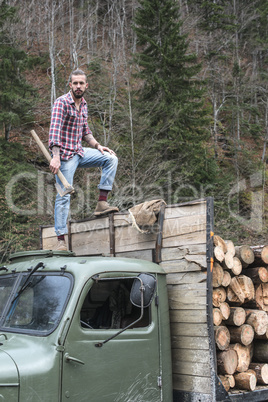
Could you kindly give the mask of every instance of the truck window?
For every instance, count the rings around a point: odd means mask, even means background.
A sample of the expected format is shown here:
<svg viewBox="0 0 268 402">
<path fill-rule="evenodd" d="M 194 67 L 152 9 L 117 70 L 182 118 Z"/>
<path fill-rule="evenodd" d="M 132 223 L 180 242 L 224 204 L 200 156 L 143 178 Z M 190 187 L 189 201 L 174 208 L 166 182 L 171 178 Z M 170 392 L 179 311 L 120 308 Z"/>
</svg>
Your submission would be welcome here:
<svg viewBox="0 0 268 402">
<path fill-rule="evenodd" d="M 12 277 L 0 278 L 0 320 L 2 316 L 10 294 L 13 287 L 17 278 L 14 276 Z"/>
<path fill-rule="evenodd" d="M 89 291 L 85 299 L 82 307 L 80 316 L 81 320 L 81 324 L 83 328 L 91 329 L 118 329 L 123 328 L 135 321 L 140 316 L 141 312 L 140 308 L 133 305 L 130 300 L 130 292 L 133 281 L 132 277 L 131 279 L 119 279 L 95 282 Z M 137 322 L 135 327 L 147 327 L 150 323 L 150 307 L 144 308 L 144 315 L 141 321 Z"/>
<path fill-rule="evenodd" d="M 63 312 L 64 307 L 67 301 L 71 286 L 71 281 L 69 277 L 61 275 L 33 275 L 27 287 L 17 298 L 15 297 L 11 303 L 8 311 L 3 320 L 2 328 L 4 328 L 13 332 L 24 332 L 29 333 L 38 332 L 44 334 L 50 333 L 57 325 Z M 22 277 L 21 284 L 25 281 Z M 21 288 L 19 287 L 17 291 Z"/>
</svg>

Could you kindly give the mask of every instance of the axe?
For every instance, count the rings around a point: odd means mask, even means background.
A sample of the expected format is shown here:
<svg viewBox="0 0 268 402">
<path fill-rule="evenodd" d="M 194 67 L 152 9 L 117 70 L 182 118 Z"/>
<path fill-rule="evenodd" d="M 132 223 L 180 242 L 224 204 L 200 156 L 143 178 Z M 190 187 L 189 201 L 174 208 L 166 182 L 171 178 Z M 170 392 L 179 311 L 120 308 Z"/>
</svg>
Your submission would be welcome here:
<svg viewBox="0 0 268 402">
<path fill-rule="evenodd" d="M 57 175 L 61 182 L 65 188 L 65 190 L 63 190 L 59 184 L 55 182 L 55 186 L 60 196 L 62 197 L 65 195 L 70 193 L 70 194 L 75 192 L 74 188 L 70 185 L 60 170 L 58 170 Z M 36 142 L 41 150 L 43 154 L 50 164 L 51 159 L 52 159 L 50 154 L 34 130 L 31 130 L 31 133 Z"/>
</svg>

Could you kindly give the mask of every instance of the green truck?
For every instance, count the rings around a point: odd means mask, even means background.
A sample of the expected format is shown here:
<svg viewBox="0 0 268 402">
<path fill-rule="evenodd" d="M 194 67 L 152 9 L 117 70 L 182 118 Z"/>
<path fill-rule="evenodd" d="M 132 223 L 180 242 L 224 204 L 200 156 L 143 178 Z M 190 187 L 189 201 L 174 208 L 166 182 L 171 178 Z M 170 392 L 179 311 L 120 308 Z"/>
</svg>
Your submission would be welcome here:
<svg viewBox="0 0 268 402">
<path fill-rule="evenodd" d="M 212 312 L 213 232 L 213 199 L 209 198 L 187 203 L 162 207 L 155 228 L 150 231 L 139 232 L 132 224 L 128 213 L 116 213 L 103 218 L 69 222 L 68 242 L 70 251 L 52 251 L 56 240 L 53 228 L 48 226 L 40 227 L 40 250 L 11 254 L 9 263 L 0 267 L 0 401 L 13 402 L 168 402 L 261 401 L 268 400 L 268 386 L 257 387 L 255 391 L 235 390 L 226 391 L 217 373 L 217 361 Z"/>
</svg>

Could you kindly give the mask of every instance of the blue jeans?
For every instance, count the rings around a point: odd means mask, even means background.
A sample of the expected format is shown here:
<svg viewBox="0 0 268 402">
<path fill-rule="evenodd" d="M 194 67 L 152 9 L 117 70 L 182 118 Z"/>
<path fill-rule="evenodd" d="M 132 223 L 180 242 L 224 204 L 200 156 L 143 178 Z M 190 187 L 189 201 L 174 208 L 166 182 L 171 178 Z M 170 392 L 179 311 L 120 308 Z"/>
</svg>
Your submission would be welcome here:
<svg viewBox="0 0 268 402">
<path fill-rule="evenodd" d="M 61 161 L 61 165 L 60 169 L 63 174 L 70 185 L 73 185 L 73 179 L 76 169 L 79 167 L 85 168 L 90 167 L 102 167 L 102 172 L 100 182 L 97 188 L 104 190 L 112 190 L 114 180 L 117 168 L 118 160 L 116 156 L 104 151 L 104 155 L 98 150 L 91 148 L 84 148 L 85 153 L 83 158 L 76 154 L 69 161 Z M 62 197 L 57 193 L 55 203 L 55 209 L 54 213 L 55 223 L 55 231 L 58 236 L 67 233 L 67 222 L 70 205 L 70 193 Z M 56 176 L 56 180 L 64 190 L 64 187 L 56 174 Z"/>
</svg>

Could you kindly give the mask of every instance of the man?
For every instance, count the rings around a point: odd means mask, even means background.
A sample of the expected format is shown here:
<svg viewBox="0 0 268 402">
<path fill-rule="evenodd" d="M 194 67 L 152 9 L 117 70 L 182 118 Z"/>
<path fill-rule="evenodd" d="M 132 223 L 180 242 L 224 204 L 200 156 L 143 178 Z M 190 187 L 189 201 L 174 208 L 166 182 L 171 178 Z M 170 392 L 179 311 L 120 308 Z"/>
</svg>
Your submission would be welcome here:
<svg viewBox="0 0 268 402">
<path fill-rule="evenodd" d="M 56 100 L 53 106 L 51 118 L 51 123 L 49 135 L 49 147 L 52 153 L 52 159 L 50 165 L 50 170 L 55 175 L 59 168 L 71 186 L 73 183 L 73 177 L 75 172 L 78 167 L 102 167 L 102 172 L 100 182 L 98 186 L 100 191 L 99 198 L 94 214 L 97 216 L 118 211 L 118 208 L 110 206 L 107 202 L 107 197 L 112 188 L 117 168 L 118 160 L 114 152 L 107 147 L 100 145 L 93 136 L 87 122 L 88 115 L 86 102 L 83 96 L 88 86 L 86 74 L 81 70 L 76 70 L 71 73 L 69 85 L 70 91 Z M 67 250 L 67 247 L 64 236 L 67 232 L 67 221 L 70 204 L 70 193 L 62 197 L 57 193 L 55 204 L 55 229 L 58 239 L 57 250 Z M 82 139 L 89 145 L 89 149 L 82 146 Z M 57 176 L 56 181 L 62 186 Z"/>
</svg>

